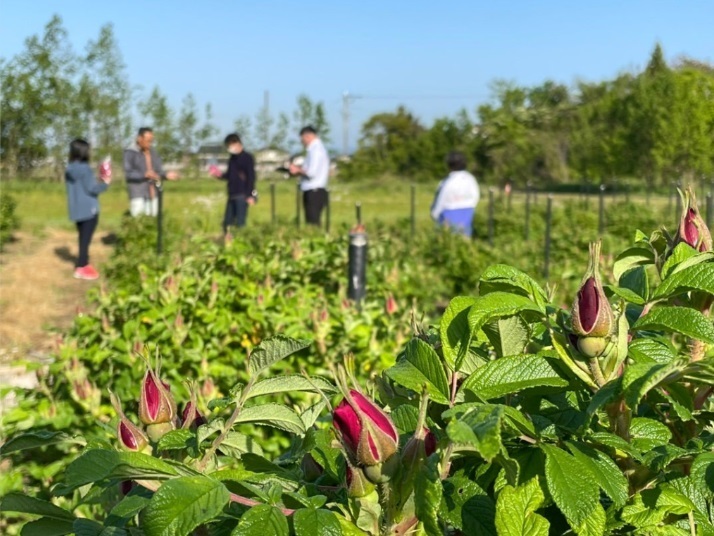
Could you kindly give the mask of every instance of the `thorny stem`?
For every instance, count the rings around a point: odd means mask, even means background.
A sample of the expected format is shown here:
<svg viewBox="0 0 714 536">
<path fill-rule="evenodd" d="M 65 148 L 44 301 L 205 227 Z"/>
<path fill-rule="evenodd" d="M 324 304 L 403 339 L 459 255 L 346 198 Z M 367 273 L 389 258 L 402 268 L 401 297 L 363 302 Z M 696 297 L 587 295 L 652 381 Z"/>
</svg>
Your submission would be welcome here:
<svg viewBox="0 0 714 536">
<path fill-rule="evenodd" d="M 450 404 L 449 402 L 450 407 L 453 407 L 455 402 L 457 389 L 458 385 L 458 372 L 454 371 L 452 374 L 451 379 L 451 391 Z"/>
<path fill-rule="evenodd" d="M 196 466 L 199 471 L 203 470 L 208 462 L 215 453 L 230 431 L 235 423 L 248 397 L 249 392 L 255 382 L 256 377 L 253 377 L 242 391 L 240 399 L 236 402 L 236 407 L 219 435 L 213 442 L 200 461 Z"/>
<path fill-rule="evenodd" d="M 250 507 L 263 504 L 258 501 L 232 493 L 229 493 L 230 501 Z M 151 480 L 136 480 L 135 482 L 139 485 L 151 491 L 156 492 L 161 487 L 161 483 L 159 481 Z M 278 507 L 284 515 L 288 516 L 293 514 L 296 510 Z"/>
</svg>

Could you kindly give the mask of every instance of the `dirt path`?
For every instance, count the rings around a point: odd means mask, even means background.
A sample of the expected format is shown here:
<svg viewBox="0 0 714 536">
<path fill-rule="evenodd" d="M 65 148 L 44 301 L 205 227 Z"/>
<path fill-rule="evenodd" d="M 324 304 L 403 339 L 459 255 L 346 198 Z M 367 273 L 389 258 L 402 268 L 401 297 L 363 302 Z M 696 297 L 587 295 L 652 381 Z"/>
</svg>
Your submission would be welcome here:
<svg viewBox="0 0 714 536">
<path fill-rule="evenodd" d="M 52 331 L 69 327 L 77 312 L 86 307 L 86 292 L 95 282 L 77 280 L 72 277 L 77 245 L 75 232 L 49 229 L 41 236 L 18 233 L 14 242 L 8 245 L 0 257 L 0 364 L 22 357 L 42 357 L 52 349 L 57 337 Z M 99 232 L 94 237 L 90 251 L 92 263 L 100 270 L 110 253 L 106 232 Z"/>
</svg>

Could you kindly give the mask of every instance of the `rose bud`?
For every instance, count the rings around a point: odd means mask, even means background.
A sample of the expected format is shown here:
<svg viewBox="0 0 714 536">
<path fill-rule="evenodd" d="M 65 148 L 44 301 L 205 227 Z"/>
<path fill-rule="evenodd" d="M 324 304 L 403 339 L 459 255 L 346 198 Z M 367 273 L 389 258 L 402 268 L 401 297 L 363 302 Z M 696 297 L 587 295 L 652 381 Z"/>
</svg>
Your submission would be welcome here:
<svg viewBox="0 0 714 536">
<path fill-rule="evenodd" d="M 139 409 L 139 417 L 142 423 L 149 425 L 167 423 L 174 421 L 176 414 L 176 409 L 175 402 L 162 381 L 159 379 L 154 371 L 147 367 L 147 371 L 142 382 Z"/>
<path fill-rule="evenodd" d="M 118 398 L 114 393 L 110 392 L 110 400 L 119 418 L 117 425 L 117 437 L 121 446 L 124 450 L 136 452 L 141 451 L 148 445 L 148 438 L 140 428 L 135 425 L 125 416 Z"/>
<path fill-rule="evenodd" d="M 206 424 L 206 420 L 198 410 L 196 407 L 195 402 L 192 400 L 187 403 L 183 411 L 182 416 L 182 428 L 186 429 L 187 428 L 194 429 L 202 425 Z"/>
<path fill-rule="evenodd" d="M 121 496 L 125 496 L 128 495 L 135 486 L 134 482 L 130 480 L 125 480 L 120 482 L 120 490 Z"/>
<path fill-rule="evenodd" d="M 398 307 L 396 301 L 391 293 L 388 295 L 385 305 L 385 310 L 386 314 L 390 316 L 394 314 L 398 311 Z"/>
<path fill-rule="evenodd" d="M 692 190 L 688 189 L 684 194 L 681 194 L 683 198 L 683 212 L 680 221 L 676 243 L 686 243 L 695 249 L 701 252 L 712 250 L 712 239 L 711 234 L 698 209 L 695 196 Z"/>
<path fill-rule="evenodd" d="M 590 255 L 588 269 L 584 277 L 572 307 L 572 330 L 579 338 L 577 344 L 580 351 L 588 357 L 596 357 L 603 352 L 607 344 L 606 338 L 612 333 L 614 322 L 614 317 L 612 309 L 604 293 L 599 271 L 600 241 L 590 245 Z"/>
<path fill-rule="evenodd" d="M 350 459 L 357 465 L 368 466 L 380 464 L 388 460 L 397 450 L 398 435 L 395 426 L 387 415 L 371 401 L 355 390 L 349 390 L 344 399 L 333 413 L 333 422 L 341 437 L 342 443 Z"/>
<path fill-rule="evenodd" d="M 373 484 L 367 479 L 362 470 L 356 467 L 352 467 L 348 462 L 346 470 L 346 480 L 348 497 L 355 498 L 363 497 L 373 492 L 375 488 Z"/>
<path fill-rule="evenodd" d="M 301 468 L 303 473 L 304 479 L 308 482 L 313 482 L 319 478 L 323 474 L 324 470 L 322 466 L 318 463 L 310 453 L 304 454 L 301 464 Z"/>
</svg>

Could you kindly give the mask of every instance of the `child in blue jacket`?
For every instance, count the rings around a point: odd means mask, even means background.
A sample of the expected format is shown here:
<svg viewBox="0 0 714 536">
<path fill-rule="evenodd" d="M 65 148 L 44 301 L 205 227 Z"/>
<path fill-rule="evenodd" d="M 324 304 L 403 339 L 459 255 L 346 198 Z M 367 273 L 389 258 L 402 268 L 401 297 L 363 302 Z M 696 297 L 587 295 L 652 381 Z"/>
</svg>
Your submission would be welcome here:
<svg viewBox="0 0 714 536">
<path fill-rule="evenodd" d="M 79 240 L 79 252 L 74 273 L 76 279 L 95 280 L 100 276 L 95 268 L 89 264 L 89 246 L 98 223 L 99 213 L 98 195 L 106 190 L 111 181 L 110 167 L 103 165 L 100 175 L 101 182 L 98 182 L 89 164 L 90 156 L 90 147 L 88 142 L 82 139 L 75 139 L 70 143 L 69 162 L 65 174 L 69 213 L 70 219 L 76 223 Z"/>
</svg>

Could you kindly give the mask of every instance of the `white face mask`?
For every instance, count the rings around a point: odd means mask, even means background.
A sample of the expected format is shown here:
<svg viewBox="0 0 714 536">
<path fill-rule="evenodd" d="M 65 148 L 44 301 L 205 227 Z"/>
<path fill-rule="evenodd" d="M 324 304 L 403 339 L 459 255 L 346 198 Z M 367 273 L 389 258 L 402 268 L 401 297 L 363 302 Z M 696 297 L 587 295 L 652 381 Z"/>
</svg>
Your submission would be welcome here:
<svg viewBox="0 0 714 536">
<path fill-rule="evenodd" d="M 228 147 L 228 152 L 231 154 L 238 154 L 241 152 L 241 148 L 239 146 L 235 145 L 232 145 Z"/>
</svg>

